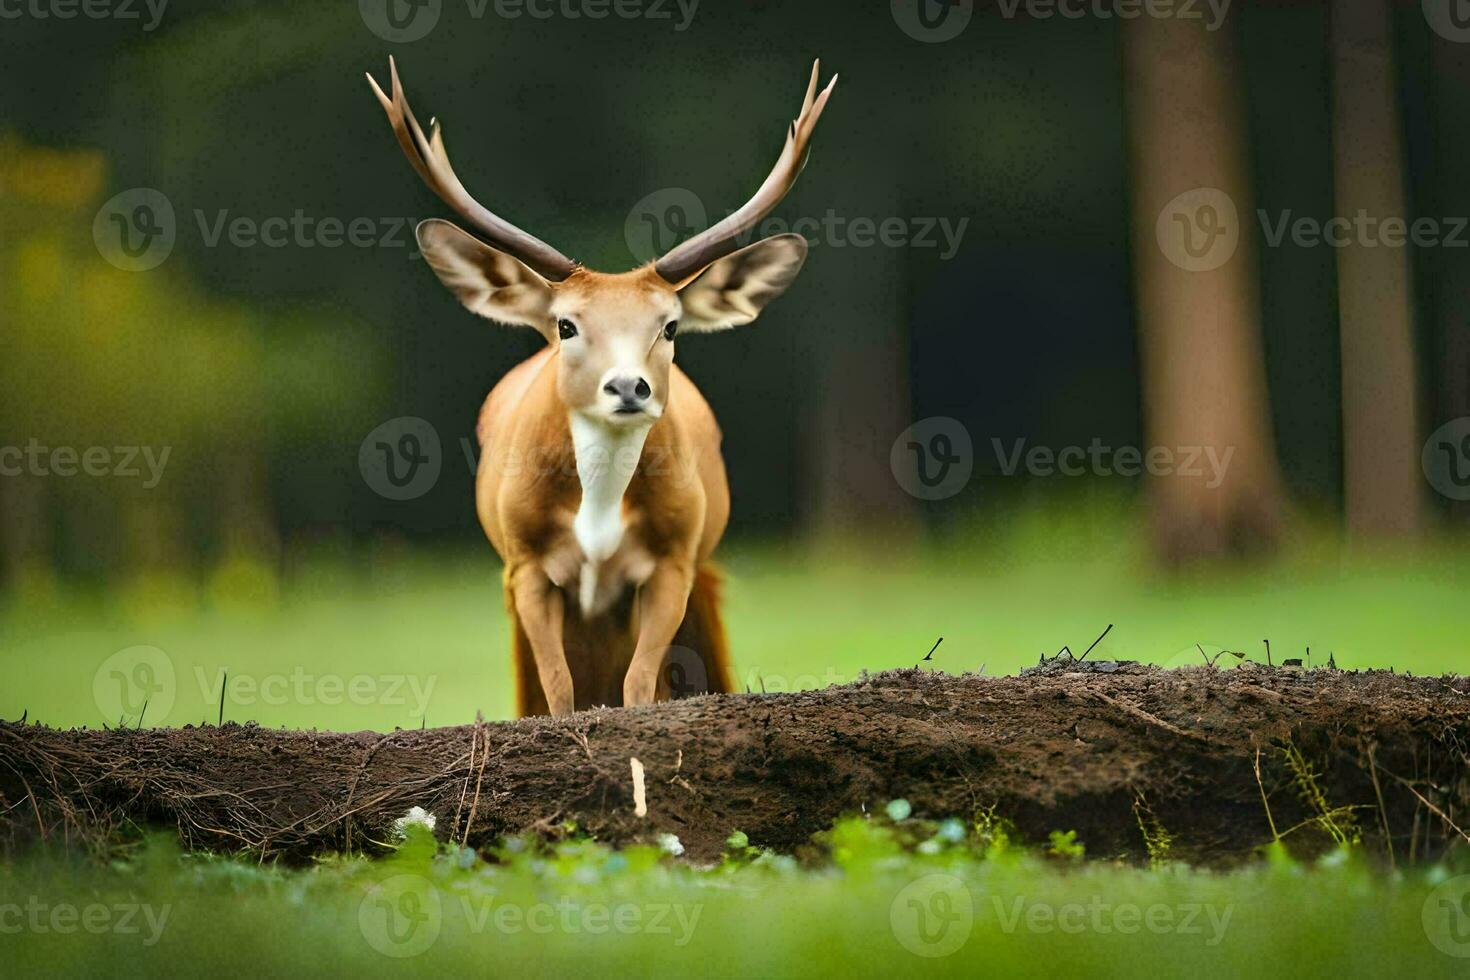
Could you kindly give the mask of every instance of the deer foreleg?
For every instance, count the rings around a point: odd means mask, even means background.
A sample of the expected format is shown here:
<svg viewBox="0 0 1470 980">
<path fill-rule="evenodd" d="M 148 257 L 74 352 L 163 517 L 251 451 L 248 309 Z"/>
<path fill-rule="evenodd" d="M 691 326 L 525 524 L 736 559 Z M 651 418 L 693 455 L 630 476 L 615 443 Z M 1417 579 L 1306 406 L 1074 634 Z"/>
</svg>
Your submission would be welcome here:
<svg viewBox="0 0 1470 980">
<path fill-rule="evenodd" d="M 683 620 L 694 579 L 694 570 L 691 564 L 665 561 L 659 564 L 650 578 L 640 587 L 637 598 L 638 622 L 638 636 L 635 651 L 624 679 L 623 700 L 625 706 L 646 705 L 654 702 L 660 670 L 665 654 Z"/>
<path fill-rule="evenodd" d="M 551 714 L 555 716 L 570 715 L 574 709 L 573 684 L 563 645 L 563 594 L 538 567 L 524 566 L 513 575 L 512 590 L 516 610 L 533 652 L 539 678 Z"/>
</svg>

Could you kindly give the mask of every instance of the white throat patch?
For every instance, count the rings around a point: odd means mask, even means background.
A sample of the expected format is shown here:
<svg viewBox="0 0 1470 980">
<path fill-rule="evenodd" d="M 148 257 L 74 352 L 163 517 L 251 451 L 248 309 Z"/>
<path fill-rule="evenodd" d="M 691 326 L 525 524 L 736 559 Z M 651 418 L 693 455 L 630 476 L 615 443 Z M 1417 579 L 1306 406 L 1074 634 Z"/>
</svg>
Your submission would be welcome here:
<svg viewBox="0 0 1470 980">
<path fill-rule="evenodd" d="M 623 497 L 637 467 L 652 420 L 647 425 L 613 426 L 574 412 L 570 419 L 578 476 L 582 491 L 581 502 L 573 523 L 574 535 L 587 560 L 579 580 L 579 602 L 586 616 L 601 611 L 598 607 L 615 596 L 598 597 L 598 573 L 600 566 L 617 552 L 625 530 L 622 508 Z"/>
</svg>

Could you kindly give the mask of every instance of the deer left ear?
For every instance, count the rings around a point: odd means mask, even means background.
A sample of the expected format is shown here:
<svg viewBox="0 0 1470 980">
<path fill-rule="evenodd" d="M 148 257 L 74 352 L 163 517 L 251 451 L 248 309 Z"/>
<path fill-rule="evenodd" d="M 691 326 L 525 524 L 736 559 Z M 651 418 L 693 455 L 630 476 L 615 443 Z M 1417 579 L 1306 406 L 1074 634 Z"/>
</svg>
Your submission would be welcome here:
<svg viewBox="0 0 1470 980">
<path fill-rule="evenodd" d="M 762 240 L 714 262 L 679 291 L 682 307 L 681 332 L 703 332 L 724 330 L 753 321 L 767 304 L 783 293 L 795 279 L 806 259 L 808 248 L 805 238 L 798 234 L 783 234 Z"/>
</svg>

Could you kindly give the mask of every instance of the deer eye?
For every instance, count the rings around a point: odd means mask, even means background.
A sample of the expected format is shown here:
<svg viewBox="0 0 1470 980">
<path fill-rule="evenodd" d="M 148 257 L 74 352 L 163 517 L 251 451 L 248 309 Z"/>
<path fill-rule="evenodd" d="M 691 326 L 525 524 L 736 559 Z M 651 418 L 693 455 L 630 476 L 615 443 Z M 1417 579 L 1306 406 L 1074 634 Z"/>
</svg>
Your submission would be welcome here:
<svg viewBox="0 0 1470 980">
<path fill-rule="evenodd" d="M 678 321 L 673 321 L 666 325 L 663 330 L 663 336 L 667 341 L 672 341 L 676 334 L 678 326 Z"/>
<path fill-rule="evenodd" d="M 559 319 L 558 325 L 559 336 L 561 340 L 568 340 L 577 336 L 578 332 L 576 325 L 569 320 L 565 319 Z"/>
</svg>

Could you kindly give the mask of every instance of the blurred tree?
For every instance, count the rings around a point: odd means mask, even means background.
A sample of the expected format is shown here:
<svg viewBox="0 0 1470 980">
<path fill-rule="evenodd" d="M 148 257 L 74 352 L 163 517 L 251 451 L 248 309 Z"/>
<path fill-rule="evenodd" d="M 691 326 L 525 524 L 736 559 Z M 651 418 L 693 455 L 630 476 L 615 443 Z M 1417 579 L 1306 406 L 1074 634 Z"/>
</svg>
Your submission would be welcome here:
<svg viewBox="0 0 1470 980">
<path fill-rule="evenodd" d="M 833 287 L 820 291 L 822 316 L 830 326 L 806 339 L 813 354 L 809 415 L 804 421 L 809 460 L 803 516 L 817 534 L 849 542 L 868 537 L 888 546 L 897 532 L 912 531 L 912 504 L 890 471 L 889 452 L 894 439 L 912 423 L 909 392 L 908 327 L 909 309 L 905 257 L 891 248 L 850 246 L 837 242 L 822 255 L 831 265 L 814 279 L 826 278 Z M 829 168 L 823 186 L 838 214 L 891 216 L 905 213 L 899 195 L 879 189 L 893 187 L 896 181 L 875 181 Z"/>
<path fill-rule="evenodd" d="M 1344 483 L 1347 527 L 1352 534 L 1409 534 L 1420 527 L 1422 499 L 1411 283 L 1408 250 L 1402 140 L 1388 0 L 1335 0 L 1332 10 L 1334 171 L 1337 218 L 1351 223 L 1343 244 L 1337 248 L 1344 445 Z M 1388 222 L 1398 223 L 1396 234 Z"/>
<path fill-rule="evenodd" d="M 1151 470 L 1157 545 L 1166 561 L 1247 553 L 1273 545 L 1279 533 L 1283 493 L 1269 420 L 1261 344 L 1257 267 L 1249 221 L 1253 208 L 1232 20 L 1214 32 L 1195 19 L 1141 17 L 1123 27 L 1126 94 L 1133 170 L 1134 252 L 1147 439 L 1151 448 L 1181 454 Z M 1228 462 L 1219 481 L 1180 465 L 1184 454 L 1204 448 Z"/>
<path fill-rule="evenodd" d="M 0 135 L 0 307 L 6 311 L 7 356 L 0 360 L 0 445 L 27 451 L 20 464 L 8 456 L 0 485 L 0 525 L 6 578 L 14 585 L 45 583 L 57 565 L 76 571 L 123 570 L 143 589 L 175 591 L 194 565 L 227 570 L 235 591 L 273 589 L 277 531 L 266 467 L 277 434 L 291 438 L 378 389 L 379 366 L 357 376 L 337 369 L 364 359 L 342 355 L 356 346 L 352 324 L 316 325 L 291 316 L 276 317 L 208 297 L 182 273 L 176 259 L 150 271 L 128 272 L 108 263 L 93 244 L 91 229 L 106 170 L 100 153 L 36 148 Z M 100 472 L 58 464 L 53 450 L 80 458 L 91 449 L 107 459 Z M 288 324 L 292 343 L 267 345 L 276 318 Z"/>
<path fill-rule="evenodd" d="M 28 247 L 20 247 L 24 230 L 33 231 L 49 223 L 53 229 L 71 217 L 85 220 L 87 209 L 99 192 L 105 172 L 104 160 L 97 153 L 70 153 L 29 147 L 12 135 L 0 134 L 0 267 L 4 267 L 0 296 L 5 310 L 4 331 L 10 352 L 0 362 L 0 428 L 5 446 L 23 449 L 27 441 L 25 427 L 32 410 L 23 402 L 36 367 L 27 350 L 36 326 L 18 315 L 25 298 L 46 293 L 60 286 L 61 270 L 51 258 L 54 248 L 33 241 Z M 53 513 L 45 479 L 7 457 L 5 474 L 0 474 L 0 582 L 17 584 L 32 596 L 51 589 L 54 557 L 51 552 Z"/>
</svg>

